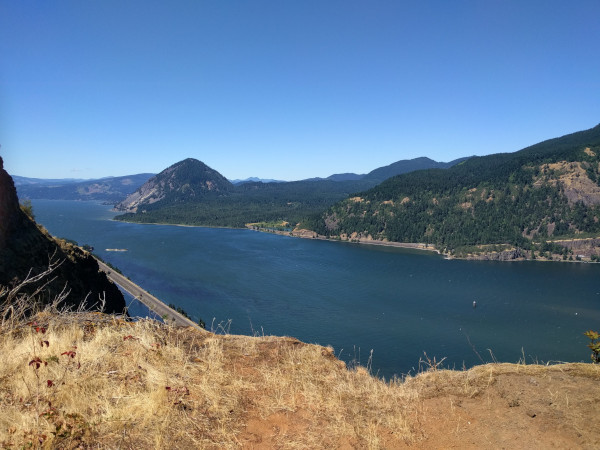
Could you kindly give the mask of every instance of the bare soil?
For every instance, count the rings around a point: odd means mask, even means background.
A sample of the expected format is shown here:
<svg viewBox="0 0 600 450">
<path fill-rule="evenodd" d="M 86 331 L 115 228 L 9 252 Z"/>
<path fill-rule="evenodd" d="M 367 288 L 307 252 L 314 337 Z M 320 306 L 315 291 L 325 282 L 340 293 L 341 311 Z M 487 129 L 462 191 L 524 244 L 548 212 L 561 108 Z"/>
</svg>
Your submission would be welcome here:
<svg viewBox="0 0 600 450">
<path fill-rule="evenodd" d="M 600 393 L 599 372 L 584 364 L 566 364 L 549 367 L 508 364 L 489 364 L 465 372 L 445 371 L 428 372 L 406 382 L 408 386 L 413 386 L 420 392 L 414 419 L 414 435 L 412 441 L 394 436 L 394 430 L 379 429 L 379 448 L 402 449 L 409 448 L 422 449 L 518 449 L 522 448 L 567 449 L 575 448 L 588 449 L 598 448 L 596 424 L 600 416 L 600 404 L 597 400 Z M 294 412 L 276 413 L 263 418 L 250 417 L 242 437 L 243 448 L 260 449 L 285 448 L 278 444 L 282 436 L 301 433 L 314 424 L 304 407 Z M 362 448 L 354 439 L 348 438 L 337 441 L 334 448 Z"/>
</svg>

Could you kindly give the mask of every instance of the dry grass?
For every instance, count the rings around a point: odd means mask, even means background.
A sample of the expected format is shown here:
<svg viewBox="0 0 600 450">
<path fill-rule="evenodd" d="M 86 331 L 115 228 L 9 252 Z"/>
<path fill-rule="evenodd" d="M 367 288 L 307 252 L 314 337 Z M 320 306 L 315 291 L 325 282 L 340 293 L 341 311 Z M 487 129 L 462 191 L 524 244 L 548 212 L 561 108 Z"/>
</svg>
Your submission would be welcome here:
<svg viewBox="0 0 600 450">
<path fill-rule="evenodd" d="M 596 404 L 600 366 L 588 364 L 545 366 L 517 364 L 488 364 L 465 371 L 439 370 L 434 364 L 428 372 L 387 383 L 371 376 L 363 366 L 351 371 L 333 355 L 333 349 L 303 343 L 293 338 L 218 335 L 194 329 L 178 329 L 149 321 L 129 322 L 117 317 L 91 312 L 58 312 L 54 306 L 26 320 L 25 298 L 12 298 L 22 308 L 0 307 L 0 350 L 4 360 L 0 367 L 0 447 L 9 448 L 238 448 L 386 448 L 462 446 L 466 435 L 475 444 L 464 447 L 478 448 L 482 442 L 512 446 L 511 435 L 488 436 L 497 424 L 505 433 L 516 420 L 519 404 L 535 409 L 540 417 L 550 411 L 548 427 L 556 423 L 568 428 L 563 435 L 547 439 L 579 439 L 580 447 L 596 440 L 592 418 L 600 414 Z M 479 440 L 467 425 L 477 420 L 487 423 Z M 531 434 L 541 446 L 544 435 Z M 519 437 L 523 431 L 516 426 L 514 434 Z M 524 413 L 520 420 L 531 421 Z M 538 410 L 538 404 L 549 404 Z"/>
<path fill-rule="evenodd" d="M 414 414 L 414 394 L 373 378 L 364 369 L 349 371 L 324 348 L 285 338 L 232 336 L 219 336 L 190 329 L 175 329 L 149 321 L 131 323 L 99 314 L 87 313 L 40 314 L 29 323 L 1 330 L 0 349 L 3 355 L 10 355 L 0 367 L 0 443 L 6 447 L 38 446 L 71 448 L 82 444 L 112 447 L 149 448 L 237 448 L 263 439 L 265 427 L 279 427 L 281 432 L 273 434 L 272 445 L 288 448 L 337 447 L 343 440 L 362 447 L 376 448 L 382 433 L 395 434 L 394 439 L 412 440 L 411 418 Z"/>
</svg>

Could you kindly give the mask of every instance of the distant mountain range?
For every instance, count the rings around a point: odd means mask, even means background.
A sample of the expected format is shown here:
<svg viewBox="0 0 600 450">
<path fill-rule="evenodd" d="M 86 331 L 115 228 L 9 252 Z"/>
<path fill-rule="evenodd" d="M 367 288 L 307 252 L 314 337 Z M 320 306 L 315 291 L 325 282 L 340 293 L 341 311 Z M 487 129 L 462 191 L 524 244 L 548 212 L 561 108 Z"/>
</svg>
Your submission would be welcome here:
<svg viewBox="0 0 600 450">
<path fill-rule="evenodd" d="M 375 169 L 367 174 L 343 173 L 332 175 L 326 178 L 311 178 L 303 181 L 319 181 L 323 180 L 338 181 L 352 181 L 365 180 L 379 183 L 394 176 L 414 171 L 437 168 L 444 169 L 451 167 L 469 158 L 465 157 L 448 162 L 438 162 L 426 157 L 420 157 L 408 160 L 401 160 L 386 166 Z"/>
<path fill-rule="evenodd" d="M 175 164 L 152 178 L 115 207 L 126 213 L 116 219 L 137 222 L 170 223 L 241 227 L 249 223 L 283 221 L 296 224 L 308 215 L 321 211 L 354 192 L 372 187 L 380 182 L 379 178 L 393 172 L 402 173 L 412 170 L 416 167 L 445 167 L 453 163 L 438 163 L 427 158 L 401 161 L 368 175 L 342 174 L 323 179 L 312 179 L 290 182 L 269 183 L 257 182 L 247 182 L 234 185 L 217 172 L 198 160 L 190 158 Z"/>
<path fill-rule="evenodd" d="M 15 186 L 17 187 L 25 185 L 43 185 L 47 186 L 54 185 L 63 185 L 73 183 L 78 183 L 87 181 L 91 180 L 69 178 L 63 179 L 50 179 L 30 178 L 13 175 L 12 178 Z"/>
<path fill-rule="evenodd" d="M 286 222 L 315 235 L 344 240 L 374 240 L 431 244 L 452 254 L 475 251 L 482 246 L 493 244 L 516 248 L 517 257 L 527 251 L 534 257 L 534 251 L 568 254 L 548 240 L 564 237 L 600 236 L 600 125 L 591 129 L 548 140 L 516 152 L 458 159 L 447 163 L 440 163 L 424 157 L 400 161 L 374 170 L 367 174 L 338 173 L 324 179 L 316 178 L 291 182 L 252 179 L 229 181 L 215 170 L 192 158 L 178 162 L 156 175 L 144 174 L 98 180 L 53 180 L 49 183 L 18 177 L 20 195 L 33 198 L 111 199 L 124 214 L 116 218 L 123 221 L 239 227 L 252 223 L 267 224 Z M 587 248 L 587 257 L 600 259 L 600 249 Z"/>
<path fill-rule="evenodd" d="M 29 178 L 16 175 L 12 176 L 20 198 L 41 199 L 90 200 L 118 203 L 134 192 L 156 174 L 143 173 L 133 175 L 84 180 L 80 179 L 49 179 Z M 390 165 L 376 169 L 369 173 L 360 175 L 352 173 L 335 174 L 325 178 L 312 178 L 304 180 L 289 182 L 278 180 L 253 177 L 242 180 L 231 180 L 231 184 L 239 187 L 244 184 L 252 185 L 257 183 L 266 184 L 270 183 L 279 184 L 293 183 L 282 190 L 291 189 L 306 182 L 319 182 L 328 181 L 343 182 L 364 181 L 364 183 L 336 186 L 331 190 L 344 192 L 371 187 L 388 177 L 407 172 L 427 168 L 447 168 L 460 161 L 458 160 L 448 163 L 437 162 L 425 157 L 408 160 L 401 160 Z M 314 185 L 312 191 L 318 192 L 323 190 L 327 191 L 327 185 Z M 218 174 L 218 178 L 222 180 L 222 175 Z M 251 186 L 250 190 L 256 189 Z"/>
<path fill-rule="evenodd" d="M 234 185 L 252 182 L 273 183 L 281 183 L 286 181 L 271 179 L 265 179 L 254 177 L 250 177 L 245 179 L 241 180 L 240 179 L 230 180 L 232 184 L 236 184 Z"/>
<path fill-rule="evenodd" d="M 73 179 L 49 180 L 13 176 L 19 198 L 42 199 L 87 200 L 118 202 L 133 192 L 141 185 L 149 179 L 154 174 L 143 173 L 139 174 L 119 177 L 112 177 L 90 180 L 77 180 Z"/>
</svg>

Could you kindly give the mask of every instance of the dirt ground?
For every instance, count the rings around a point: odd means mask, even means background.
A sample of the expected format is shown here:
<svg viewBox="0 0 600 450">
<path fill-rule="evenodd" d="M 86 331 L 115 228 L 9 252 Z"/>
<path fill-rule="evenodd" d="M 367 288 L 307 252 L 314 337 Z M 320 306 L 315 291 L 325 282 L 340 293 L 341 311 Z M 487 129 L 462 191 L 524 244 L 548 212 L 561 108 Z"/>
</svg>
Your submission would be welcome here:
<svg viewBox="0 0 600 450">
<path fill-rule="evenodd" d="M 490 384 L 473 396 L 458 393 L 444 392 L 424 400 L 421 421 L 421 440 L 416 447 L 431 448 L 548 448 L 598 448 L 596 424 L 600 416 L 600 385 L 596 379 L 586 377 L 567 366 L 559 366 L 550 370 L 525 369 L 521 371 L 501 373 L 490 380 Z"/>
<path fill-rule="evenodd" d="M 351 370 L 335 357 L 334 349 L 301 342 L 293 338 L 217 335 L 193 328 L 174 328 L 151 321 L 130 322 L 99 314 L 38 315 L 31 323 L 0 326 L 0 350 L 6 357 L 0 367 L 0 448 L 122 448 L 289 449 L 505 449 L 598 448 L 597 426 L 600 416 L 600 364 L 573 363 L 550 366 L 517 364 L 486 364 L 466 370 L 431 370 L 388 383 L 371 376 L 363 366 Z"/>
<path fill-rule="evenodd" d="M 575 448 L 588 449 L 598 448 L 596 425 L 600 416 L 600 380 L 594 366 L 587 364 L 567 364 L 550 367 L 507 364 L 491 364 L 463 372 L 440 371 L 421 374 L 406 384 L 419 390 L 418 406 L 414 418 L 414 441 L 394 437 L 394 430 L 379 430 L 379 448 L 452 449 L 571 449 Z M 256 417 L 249 420 L 242 436 L 243 448 L 254 449 L 281 448 L 281 436 L 301 433 L 313 425 L 307 410 L 301 409 L 295 412 L 273 414 L 263 419 Z M 335 446 L 342 449 L 363 448 L 353 439 L 343 439 Z"/>
</svg>

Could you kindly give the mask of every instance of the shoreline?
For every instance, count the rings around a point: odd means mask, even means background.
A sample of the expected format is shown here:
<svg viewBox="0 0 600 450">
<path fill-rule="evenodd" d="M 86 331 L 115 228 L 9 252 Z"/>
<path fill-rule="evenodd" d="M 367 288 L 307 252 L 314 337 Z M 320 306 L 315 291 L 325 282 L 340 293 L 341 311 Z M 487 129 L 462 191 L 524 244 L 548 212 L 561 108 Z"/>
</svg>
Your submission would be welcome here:
<svg viewBox="0 0 600 450">
<path fill-rule="evenodd" d="M 594 264 L 599 262 L 586 259 L 576 259 L 568 260 L 560 259 L 558 255 L 553 255 L 553 259 L 547 259 L 540 256 L 535 258 L 521 256 L 527 254 L 527 251 L 523 251 L 519 257 L 504 257 L 514 253 L 517 249 L 515 248 L 508 250 L 497 252 L 483 252 L 476 255 L 470 254 L 466 256 L 458 256 L 446 253 L 436 248 L 433 244 L 417 243 L 406 243 L 376 240 L 363 238 L 353 239 L 329 238 L 319 235 L 312 231 L 306 230 L 282 231 L 269 229 L 253 228 L 248 225 L 248 229 L 259 232 L 268 233 L 297 238 L 354 244 L 372 245 L 386 247 L 400 248 L 434 252 L 448 260 L 485 261 L 514 262 L 534 261 L 539 262 L 579 263 Z M 583 238 L 581 239 L 566 239 L 560 241 L 565 242 L 587 241 L 599 238 Z"/>
<path fill-rule="evenodd" d="M 364 238 L 354 239 L 342 239 L 328 238 L 309 231 L 293 233 L 288 231 L 270 230 L 246 226 L 250 230 L 265 233 L 277 234 L 279 235 L 298 238 L 342 243 L 370 245 L 386 247 L 410 249 L 434 252 L 440 255 L 446 256 L 432 244 L 420 243 L 406 243 L 368 239 Z M 311 232 L 311 236 L 307 234 Z"/>
<path fill-rule="evenodd" d="M 227 226 L 205 225 L 199 225 L 177 224 L 173 223 L 153 222 L 137 222 L 121 220 L 116 220 L 114 217 L 108 220 L 117 222 L 134 224 L 145 225 L 155 225 L 174 226 L 178 227 L 201 228 L 205 228 L 224 229 L 241 230 L 246 229 L 243 227 L 231 227 Z"/>
<path fill-rule="evenodd" d="M 520 256 L 516 257 L 509 256 L 515 249 L 498 252 L 483 252 L 476 255 L 458 256 L 446 253 L 436 248 L 433 244 L 421 243 L 407 243 L 377 240 L 364 238 L 345 239 L 337 238 L 329 238 L 319 235 L 312 231 L 306 230 L 281 231 L 279 230 L 259 228 L 247 223 L 245 227 L 235 227 L 208 225 L 193 225 L 169 223 L 120 221 L 113 218 L 108 220 L 144 225 L 160 225 L 197 228 L 211 228 L 216 229 L 247 230 L 284 236 L 298 238 L 352 244 L 357 244 L 416 250 L 433 252 L 449 260 L 488 261 L 514 262 L 525 261 L 548 262 L 583 263 L 597 263 L 589 259 L 580 259 L 566 260 L 560 259 L 559 255 L 553 255 L 552 260 L 541 256 L 534 258 Z M 562 239 L 554 242 L 567 242 L 588 241 L 600 238 L 584 238 L 580 239 Z M 528 251 L 523 251 L 522 255 L 526 255 Z"/>
</svg>

